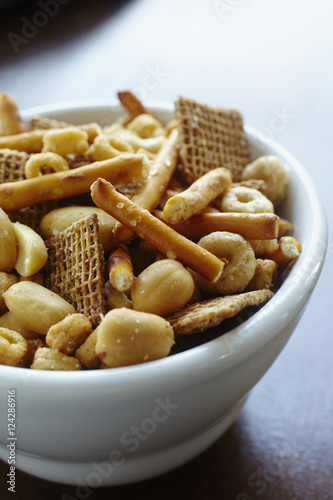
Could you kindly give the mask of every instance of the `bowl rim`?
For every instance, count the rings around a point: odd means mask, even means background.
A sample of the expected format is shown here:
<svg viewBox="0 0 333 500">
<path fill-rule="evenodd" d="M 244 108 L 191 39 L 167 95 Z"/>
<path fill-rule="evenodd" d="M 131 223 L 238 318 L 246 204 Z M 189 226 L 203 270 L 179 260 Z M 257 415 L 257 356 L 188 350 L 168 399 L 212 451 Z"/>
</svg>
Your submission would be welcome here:
<svg viewBox="0 0 333 500">
<path fill-rule="evenodd" d="M 42 378 L 39 370 L 1 365 L 0 371 L 5 378 L 9 378 L 13 386 L 26 376 L 30 383 L 34 383 L 36 387 L 44 386 L 47 381 L 49 388 L 65 380 L 67 386 L 76 385 L 83 379 L 86 389 L 101 383 L 116 380 L 119 388 L 126 388 L 130 381 L 140 385 L 151 380 L 162 379 L 170 376 L 170 368 L 174 377 L 186 376 L 198 370 L 199 365 L 205 372 L 210 372 L 218 363 L 220 368 L 226 370 L 252 356 L 292 321 L 302 310 L 318 279 L 323 266 L 327 249 L 328 230 L 324 208 L 308 173 L 295 157 L 273 139 L 269 139 L 269 145 L 274 150 L 276 155 L 283 157 L 303 184 L 311 204 L 311 210 L 316 224 L 313 224 L 310 242 L 293 267 L 288 277 L 274 296 L 257 312 L 243 323 L 218 337 L 203 344 L 165 358 L 137 365 L 110 369 L 56 372 L 44 371 Z M 61 102 L 25 109 L 21 114 L 25 119 L 34 115 L 44 115 L 75 111 L 89 111 L 109 108 L 117 111 L 123 109 L 116 99 L 90 99 L 77 101 Z M 148 101 L 146 105 L 148 110 L 164 113 L 173 113 L 173 103 L 158 101 Z M 251 126 L 245 125 L 246 135 L 264 145 L 268 144 L 263 137 L 259 137 L 259 132 Z M 288 303 L 294 304 L 293 310 L 289 313 L 284 306 Z M 268 314 L 272 319 L 269 328 L 265 320 Z M 312 262 L 316 255 L 316 263 Z"/>
</svg>

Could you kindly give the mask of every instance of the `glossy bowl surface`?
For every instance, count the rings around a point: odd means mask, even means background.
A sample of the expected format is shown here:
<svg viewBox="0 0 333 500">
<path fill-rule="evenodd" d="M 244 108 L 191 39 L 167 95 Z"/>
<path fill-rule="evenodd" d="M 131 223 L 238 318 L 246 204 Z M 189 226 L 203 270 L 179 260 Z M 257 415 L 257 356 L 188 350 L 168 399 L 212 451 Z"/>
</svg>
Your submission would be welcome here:
<svg viewBox="0 0 333 500">
<path fill-rule="evenodd" d="M 295 224 L 294 235 L 302 244 L 302 253 L 275 296 L 255 314 L 247 320 L 241 321 L 229 332 L 192 348 L 157 361 L 125 368 L 77 372 L 45 372 L 0 366 L 0 459 L 8 462 L 10 437 L 8 433 L 7 410 L 8 390 L 14 390 L 16 401 L 16 429 L 15 452 L 16 468 L 45 479 L 75 485 L 83 491 L 92 486 L 118 485 L 150 478 L 173 469 L 193 458 L 213 443 L 232 423 L 240 410 L 249 392 L 266 372 L 285 345 L 295 327 L 320 275 L 327 249 L 327 228 L 325 215 L 320 200 L 306 171 L 294 157 L 273 141 L 267 140 L 250 127 L 246 128 L 253 158 L 266 154 L 273 154 L 281 157 L 289 165 L 291 182 L 288 200 L 283 206 L 281 214 Z M 77 124 L 96 121 L 103 125 L 109 124 L 123 112 L 117 103 L 95 101 L 60 104 L 31 109 L 24 113 L 25 117 L 40 114 Z M 152 102 L 150 107 L 158 118 L 165 122 L 172 118 L 172 106 Z"/>
</svg>

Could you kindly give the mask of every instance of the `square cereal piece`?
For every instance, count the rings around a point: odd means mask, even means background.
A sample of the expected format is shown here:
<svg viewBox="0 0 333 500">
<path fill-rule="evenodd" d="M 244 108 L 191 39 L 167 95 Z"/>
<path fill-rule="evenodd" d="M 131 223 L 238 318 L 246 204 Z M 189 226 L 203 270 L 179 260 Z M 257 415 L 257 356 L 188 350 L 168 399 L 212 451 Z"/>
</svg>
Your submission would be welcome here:
<svg viewBox="0 0 333 500">
<path fill-rule="evenodd" d="M 266 289 L 247 292 L 228 296 L 218 297 L 191 304 L 178 311 L 166 318 L 173 328 L 175 336 L 184 335 L 201 332 L 218 325 L 224 320 L 232 317 L 236 315 L 242 310 L 247 307 L 259 305 L 271 299 L 275 293 Z"/>
<path fill-rule="evenodd" d="M 39 229 L 40 223 L 43 217 L 49 212 L 59 207 L 58 200 L 47 200 L 34 205 L 20 209 L 12 211 L 8 213 L 9 217 L 12 222 L 19 222 L 28 226 L 38 233 L 39 233 Z"/>
<path fill-rule="evenodd" d="M 27 153 L 22 151 L 13 150 L 5 148 L 6 149 L 0 149 L 0 183 L 14 182 L 25 179 L 25 166 L 26 162 L 31 155 Z"/>
<path fill-rule="evenodd" d="M 60 121 L 46 117 L 37 115 L 31 118 L 29 122 L 30 128 L 32 130 L 44 130 L 54 128 L 65 128 L 72 125 L 65 122 Z"/>
<path fill-rule="evenodd" d="M 74 223 L 64 231 L 46 241 L 49 257 L 46 266 L 46 272 L 45 285 L 63 298 L 75 308 L 77 312 L 85 315 L 96 328 L 105 313 L 105 265 L 103 249 L 101 242 L 97 215 L 95 213 Z"/>
<path fill-rule="evenodd" d="M 180 170 L 185 180 L 189 185 L 210 170 L 219 167 L 224 167 L 230 169 L 234 183 L 239 181 L 244 168 L 249 162 L 248 142 L 243 125 L 243 119 L 241 113 L 237 110 L 218 108 L 203 104 L 180 96 L 175 103 L 175 116 L 178 123 L 181 165 Z"/>
</svg>

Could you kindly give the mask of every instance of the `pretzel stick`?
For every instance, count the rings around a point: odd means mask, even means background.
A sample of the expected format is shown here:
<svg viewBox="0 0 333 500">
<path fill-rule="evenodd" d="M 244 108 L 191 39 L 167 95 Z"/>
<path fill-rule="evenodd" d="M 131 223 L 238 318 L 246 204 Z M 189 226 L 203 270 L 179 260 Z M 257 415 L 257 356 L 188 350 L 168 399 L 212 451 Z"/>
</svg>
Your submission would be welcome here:
<svg viewBox="0 0 333 500">
<path fill-rule="evenodd" d="M 181 193 L 171 197 L 166 203 L 163 211 L 164 219 L 167 223 L 175 224 L 183 222 L 199 212 L 218 196 L 228 190 L 232 183 L 231 170 L 221 167 L 211 170 L 202 176 Z"/>
<path fill-rule="evenodd" d="M 0 118 L 2 133 L 8 135 L 20 133 L 25 131 L 26 129 L 25 125 L 20 115 L 15 99 L 11 96 L 3 92 L 0 96 Z"/>
<path fill-rule="evenodd" d="M 280 218 L 279 225 L 279 232 L 278 236 L 280 237 L 284 235 L 286 232 L 294 229 L 294 225 L 289 220 L 282 218 Z"/>
<path fill-rule="evenodd" d="M 292 261 L 299 256 L 302 250 L 301 245 L 294 237 L 290 236 L 282 236 L 277 244 L 272 250 L 269 254 L 269 258 L 275 261 L 279 265 L 283 267 L 288 265 Z"/>
<path fill-rule="evenodd" d="M 165 144 L 158 153 L 148 176 L 139 188 L 135 192 L 131 198 L 133 202 L 142 208 L 151 211 L 157 206 L 173 174 L 177 164 L 178 154 L 178 134 L 177 130 L 173 130 L 167 140 Z M 115 224 L 114 235 L 119 241 L 126 242 L 135 237 L 135 233 L 119 222 Z"/>
<path fill-rule="evenodd" d="M 19 181 L 0 184 L 0 206 L 6 211 L 10 211 L 33 205 L 42 201 L 60 199 L 79 194 L 88 192 L 92 183 L 100 176 L 115 183 L 123 183 L 142 180 L 147 174 L 148 166 L 148 161 L 145 155 L 122 154 L 114 158 L 105 161 L 97 162 L 70 170 L 53 173 Z"/>
<path fill-rule="evenodd" d="M 226 231 L 239 234 L 246 239 L 258 239 L 263 240 L 276 238 L 278 236 L 279 224 L 279 217 L 274 214 L 268 213 L 252 214 L 254 213 L 212 212 L 207 213 L 202 213 L 195 215 L 186 221 L 178 224 L 170 224 L 171 227 L 181 234 L 189 238 L 195 238 L 199 239 L 208 234 L 217 231 Z M 163 220 L 163 211 L 155 211 L 154 215 Z"/>
<path fill-rule="evenodd" d="M 118 97 L 121 103 L 125 109 L 131 116 L 133 118 L 141 114 L 144 114 L 149 113 L 138 98 L 130 91 L 122 91 L 118 92 Z"/>
<path fill-rule="evenodd" d="M 177 259 L 184 265 L 189 267 L 197 272 L 211 282 L 217 281 L 221 274 L 225 264 L 220 259 L 203 248 L 182 236 L 154 216 L 147 210 L 143 209 L 121 194 L 108 182 L 103 179 L 99 179 L 91 186 L 91 193 L 93 201 L 101 208 L 118 220 L 129 227 L 133 228 L 138 236 L 142 237 L 169 258 Z"/>
<path fill-rule="evenodd" d="M 59 130 L 63 131 L 67 128 L 60 129 L 38 129 L 7 136 L 0 137 L 0 149 L 8 148 L 20 151 L 24 151 L 28 153 L 38 153 L 42 151 L 43 145 L 43 139 L 45 134 L 52 130 Z M 98 134 L 98 125 L 94 123 L 89 124 L 76 127 L 87 132 L 89 141 L 92 141 Z"/>
<path fill-rule="evenodd" d="M 109 278 L 111 284 L 117 291 L 122 292 L 128 291 L 131 287 L 134 281 L 133 268 L 131 258 L 127 249 L 124 245 L 120 245 L 118 248 L 113 251 L 108 259 L 107 264 L 107 270 Z"/>
</svg>

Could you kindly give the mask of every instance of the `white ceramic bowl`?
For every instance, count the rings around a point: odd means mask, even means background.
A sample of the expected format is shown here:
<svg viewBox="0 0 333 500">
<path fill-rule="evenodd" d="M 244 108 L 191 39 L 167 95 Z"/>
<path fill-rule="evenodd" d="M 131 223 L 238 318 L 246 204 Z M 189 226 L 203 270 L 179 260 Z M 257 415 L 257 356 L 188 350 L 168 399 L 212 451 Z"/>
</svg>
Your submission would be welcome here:
<svg viewBox="0 0 333 500">
<path fill-rule="evenodd" d="M 283 158 L 290 168 L 291 184 L 289 198 L 281 213 L 295 224 L 294 236 L 302 243 L 302 253 L 281 287 L 273 298 L 248 320 L 241 322 L 227 333 L 207 342 L 164 359 L 132 367 L 78 372 L 45 372 L 0 366 L 0 458 L 7 463 L 9 454 L 8 442 L 7 401 L 8 390 L 15 390 L 17 407 L 15 453 L 16 467 L 35 476 L 80 487 L 123 484 L 150 478 L 173 469 L 191 459 L 208 447 L 228 428 L 240 410 L 249 392 L 266 372 L 285 345 L 295 327 L 319 277 L 325 256 L 327 244 L 327 229 L 325 215 L 312 183 L 303 167 L 285 150 L 272 141 L 265 141 L 252 128 L 246 128 L 253 155 L 274 154 Z M 41 114 L 74 123 L 98 121 L 105 126 L 121 113 L 120 108 L 111 102 L 92 102 L 36 108 L 27 111 L 24 116 Z M 161 120 L 166 121 L 172 117 L 172 107 L 153 102 L 151 107 Z"/>
</svg>

